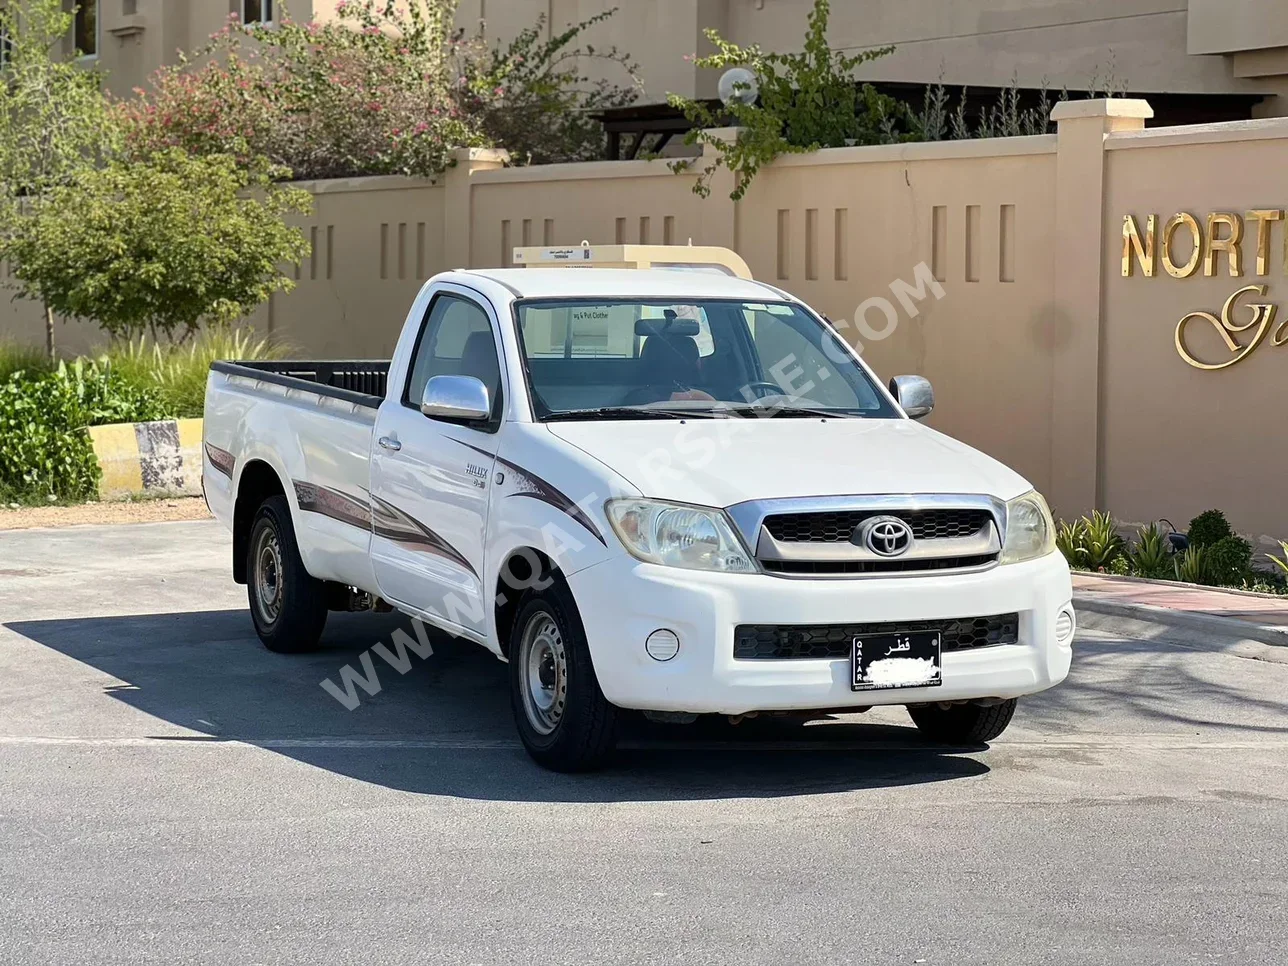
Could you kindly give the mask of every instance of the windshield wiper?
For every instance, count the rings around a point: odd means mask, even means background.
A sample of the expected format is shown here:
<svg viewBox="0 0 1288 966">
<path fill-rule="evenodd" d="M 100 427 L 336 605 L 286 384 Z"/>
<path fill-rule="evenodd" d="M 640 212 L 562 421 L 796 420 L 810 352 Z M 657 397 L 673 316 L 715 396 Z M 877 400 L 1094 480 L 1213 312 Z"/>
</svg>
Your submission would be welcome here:
<svg viewBox="0 0 1288 966">
<path fill-rule="evenodd" d="M 561 411 L 556 411 L 542 417 L 542 421 L 584 421 L 600 419 L 683 419 L 692 414 L 663 409 L 628 407 L 600 407 L 596 408 Z M 698 413 L 699 417 L 706 414 Z"/>
<path fill-rule="evenodd" d="M 852 410 L 828 409 L 788 406 L 734 405 L 722 406 L 719 411 L 749 418 L 775 418 L 779 417 L 790 418 L 862 418 L 862 412 Z"/>
<path fill-rule="evenodd" d="M 778 407 L 773 410 L 775 416 L 783 415 L 795 418 L 805 417 L 814 418 L 863 418 L 864 414 L 860 411 L 840 409 L 829 409 L 802 407 Z"/>
</svg>

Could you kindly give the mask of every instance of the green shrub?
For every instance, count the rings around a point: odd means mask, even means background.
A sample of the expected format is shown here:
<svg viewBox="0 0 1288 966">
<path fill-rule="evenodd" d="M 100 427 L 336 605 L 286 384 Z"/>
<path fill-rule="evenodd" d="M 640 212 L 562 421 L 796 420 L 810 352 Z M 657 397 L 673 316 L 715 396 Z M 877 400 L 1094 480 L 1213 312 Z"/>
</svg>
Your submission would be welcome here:
<svg viewBox="0 0 1288 966">
<path fill-rule="evenodd" d="M 1164 579 L 1173 576 L 1172 549 L 1167 535 L 1157 523 L 1152 523 L 1139 529 L 1136 544 L 1125 553 L 1130 564 L 1131 572 L 1138 576 L 1160 579 Z"/>
<path fill-rule="evenodd" d="M 1073 568 L 1104 572 L 1124 553 L 1125 543 L 1117 531 L 1117 523 L 1108 512 L 1094 511 L 1091 517 L 1084 517 L 1073 523 L 1061 522 L 1057 529 L 1056 544 Z"/>
<path fill-rule="evenodd" d="M 1288 594 L 1288 583 L 1279 575 L 1254 572 L 1242 581 L 1239 589 L 1249 592 L 1278 595 L 1282 596 Z"/>
<path fill-rule="evenodd" d="M 7 381 L 11 375 L 17 372 L 26 372 L 32 374 L 40 374 L 50 370 L 52 365 L 46 352 L 41 348 L 5 340 L 0 342 L 0 382 Z"/>
<path fill-rule="evenodd" d="M 99 471 L 87 434 L 79 428 L 78 411 L 74 396 L 56 375 L 33 378 L 20 373 L 10 376 L 0 387 L 0 483 L 9 499 L 41 499 L 52 494 L 74 498 L 88 496 L 95 492 Z"/>
<path fill-rule="evenodd" d="M 1086 565 L 1090 570 L 1097 571 L 1108 568 L 1124 551 L 1125 543 L 1117 531 L 1117 524 L 1108 512 L 1094 511 L 1091 518 L 1084 518 L 1086 522 L 1086 537 L 1082 552 Z"/>
<path fill-rule="evenodd" d="M 211 327 L 186 343 L 176 344 L 151 340 L 143 337 L 112 345 L 100 359 L 128 384 L 155 393 L 160 400 L 167 417 L 178 418 L 200 417 L 203 413 L 206 384 L 211 362 L 223 360 L 264 360 L 285 358 L 289 353 L 287 347 L 270 339 L 259 337 L 249 328 Z"/>
<path fill-rule="evenodd" d="M 1069 566 L 1075 569 L 1085 569 L 1086 565 L 1083 561 L 1082 549 L 1086 542 L 1086 519 L 1079 519 L 1072 522 L 1060 521 L 1057 527 L 1056 540 L 1056 545 L 1065 558 Z"/>
<path fill-rule="evenodd" d="M 1190 523 L 1187 535 L 1190 545 L 1201 547 L 1210 547 L 1225 538 L 1234 535 L 1232 528 L 1223 512 L 1217 509 L 1205 511 L 1194 518 Z"/>
<path fill-rule="evenodd" d="M 1176 555 L 1174 562 L 1174 574 L 1176 580 L 1189 583 L 1200 584 L 1211 584 L 1206 547 L 1192 545 L 1184 551 Z"/>
<path fill-rule="evenodd" d="M 163 417 L 163 407 L 156 395 L 125 382 L 105 368 L 79 360 L 71 365 L 61 363 L 56 371 L 38 375 L 16 373 L 0 384 L 0 488 L 8 498 L 44 501 L 50 496 L 67 499 L 82 499 L 96 493 L 99 471 L 86 427 L 105 423 L 145 421 Z"/>
<path fill-rule="evenodd" d="M 1264 554 L 1278 570 L 1277 577 L 1281 579 L 1288 578 L 1288 542 L 1284 541 L 1279 541 L 1283 557 L 1270 553 Z"/>
<path fill-rule="evenodd" d="M 1204 548 L 1208 559 L 1208 571 L 1213 583 L 1236 586 L 1243 581 L 1250 569 L 1252 554 L 1252 546 L 1249 541 L 1236 535 L 1232 535 L 1223 538 Z"/>
<path fill-rule="evenodd" d="M 132 384 L 120 378 L 108 368 L 81 358 L 70 364 L 62 363 L 50 377 L 63 386 L 64 391 L 72 395 L 75 416 L 72 425 L 78 428 L 116 423 L 143 422 L 168 418 L 165 405 L 157 393 L 146 387 Z"/>
<path fill-rule="evenodd" d="M 1114 575 L 1123 576 L 1133 575 L 1134 569 L 1128 556 L 1124 553 L 1114 558 L 1107 568 L 1107 572 Z"/>
</svg>

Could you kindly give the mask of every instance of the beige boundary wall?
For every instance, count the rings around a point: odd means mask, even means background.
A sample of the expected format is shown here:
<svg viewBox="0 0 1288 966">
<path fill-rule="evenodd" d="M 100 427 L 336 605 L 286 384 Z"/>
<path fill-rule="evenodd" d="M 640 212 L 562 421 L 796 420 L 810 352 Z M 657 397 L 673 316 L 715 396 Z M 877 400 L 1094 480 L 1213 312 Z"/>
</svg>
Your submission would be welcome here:
<svg viewBox="0 0 1288 966">
<path fill-rule="evenodd" d="M 1058 134 L 1040 137 L 827 150 L 783 159 L 761 172 L 742 203 L 730 202 L 728 173 L 718 176 L 708 200 L 692 195 L 693 174 L 674 174 L 661 162 L 633 161 L 507 169 L 500 153 L 467 150 L 438 182 L 385 178 L 309 184 L 317 205 L 305 227 L 314 255 L 297 270 L 298 289 L 260 309 L 253 322 L 315 357 L 387 357 L 422 280 L 445 268 L 503 266 L 514 245 L 663 242 L 725 245 L 740 251 L 758 278 L 787 289 L 839 321 L 881 376 L 922 372 L 935 383 L 939 404 L 930 424 L 1011 464 L 1047 493 L 1057 513 L 1067 516 L 1103 506 L 1129 522 L 1167 516 L 1179 525 L 1210 505 L 1224 508 L 1237 528 L 1260 538 L 1288 535 L 1288 518 L 1275 485 L 1288 467 L 1282 433 L 1288 350 L 1274 345 L 1281 320 L 1274 318 L 1258 347 L 1227 368 L 1203 370 L 1186 363 L 1174 345 L 1178 321 L 1198 309 L 1215 317 L 1187 322 L 1186 343 L 1198 361 L 1217 364 L 1236 355 L 1217 330 L 1246 347 L 1262 323 L 1236 331 L 1219 323 L 1225 300 L 1245 285 L 1268 285 L 1266 294 L 1246 293 L 1232 310 L 1231 327 L 1255 317 L 1247 302 L 1273 305 L 1288 270 L 1288 223 L 1272 217 L 1288 208 L 1288 119 L 1203 127 L 1145 130 L 1150 111 L 1144 101 L 1073 101 L 1056 107 Z M 1179 211 L 1193 214 L 1204 248 L 1193 275 L 1176 279 L 1161 264 L 1162 234 Z M 31 306 L 0 306 L 0 335 L 41 341 L 40 318 Z M 889 289 L 898 279 L 913 284 L 923 262 L 943 289 L 903 308 Z M 1123 275 L 1124 216 L 1132 216 L 1142 238 L 1130 278 Z M 69 323 L 58 330 L 65 351 L 83 350 L 97 337 L 91 328 Z M 1173 226 L 1169 253 L 1183 268 L 1192 242 L 1187 222 Z M 882 295 L 898 308 L 895 325 L 871 302 L 858 326 L 859 307 Z M 1221 246 L 1235 228 L 1240 231 L 1238 277 Z M 1218 252 L 1207 275 L 1208 215 L 1214 220 Z M 1154 216 L 1154 275 L 1145 274 L 1150 215 Z"/>
</svg>

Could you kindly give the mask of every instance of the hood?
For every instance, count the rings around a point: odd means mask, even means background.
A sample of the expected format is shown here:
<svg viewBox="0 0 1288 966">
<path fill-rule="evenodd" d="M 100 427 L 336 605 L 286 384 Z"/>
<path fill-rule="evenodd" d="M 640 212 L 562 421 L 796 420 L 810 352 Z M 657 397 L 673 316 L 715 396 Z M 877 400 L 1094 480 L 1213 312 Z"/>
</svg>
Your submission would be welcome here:
<svg viewBox="0 0 1288 966">
<path fill-rule="evenodd" d="M 646 497 L 722 508 L 750 500 L 800 497 L 940 493 L 982 494 L 1008 500 L 1032 489 L 1023 478 L 999 462 L 958 441 L 912 421 L 899 419 L 693 419 L 685 421 L 614 421 L 546 423 L 553 434 L 588 453 L 634 485 Z"/>
</svg>

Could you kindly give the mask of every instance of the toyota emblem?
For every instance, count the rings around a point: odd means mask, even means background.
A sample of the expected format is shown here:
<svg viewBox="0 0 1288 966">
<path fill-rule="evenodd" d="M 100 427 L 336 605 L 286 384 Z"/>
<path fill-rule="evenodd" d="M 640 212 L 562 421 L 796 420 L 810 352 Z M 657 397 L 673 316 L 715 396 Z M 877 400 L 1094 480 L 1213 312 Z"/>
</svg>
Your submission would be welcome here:
<svg viewBox="0 0 1288 966">
<path fill-rule="evenodd" d="M 868 519 L 861 527 L 862 535 L 862 545 L 875 554 L 882 557 L 897 557 L 907 552 L 912 545 L 913 535 L 911 527 L 901 518 L 890 516 L 879 516 Z"/>
</svg>

